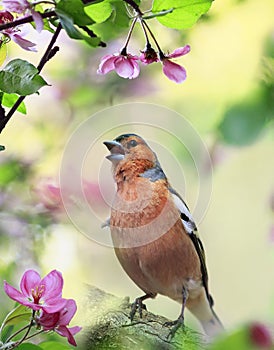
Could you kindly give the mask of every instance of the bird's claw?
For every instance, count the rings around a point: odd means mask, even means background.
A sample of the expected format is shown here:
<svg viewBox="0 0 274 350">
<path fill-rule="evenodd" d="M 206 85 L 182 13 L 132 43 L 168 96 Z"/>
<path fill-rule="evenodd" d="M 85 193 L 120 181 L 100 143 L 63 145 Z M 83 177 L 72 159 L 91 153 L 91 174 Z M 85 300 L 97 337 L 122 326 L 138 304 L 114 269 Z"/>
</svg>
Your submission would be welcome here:
<svg viewBox="0 0 274 350">
<path fill-rule="evenodd" d="M 141 319 L 143 314 L 142 312 L 143 310 L 147 310 L 146 305 L 143 303 L 141 298 L 137 298 L 132 304 L 131 307 L 130 318 L 131 322 L 132 322 L 135 315 L 138 310 L 138 312 Z"/>
<path fill-rule="evenodd" d="M 173 321 L 166 322 L 162 325 L 165 327 L 171 327 L 171 328 L 166 338 L 171 340 L 175 335 L 177 331 L 180 327 L 184 328 L 184 318 L 180 317 L 177 320 Z"/>
</svg>

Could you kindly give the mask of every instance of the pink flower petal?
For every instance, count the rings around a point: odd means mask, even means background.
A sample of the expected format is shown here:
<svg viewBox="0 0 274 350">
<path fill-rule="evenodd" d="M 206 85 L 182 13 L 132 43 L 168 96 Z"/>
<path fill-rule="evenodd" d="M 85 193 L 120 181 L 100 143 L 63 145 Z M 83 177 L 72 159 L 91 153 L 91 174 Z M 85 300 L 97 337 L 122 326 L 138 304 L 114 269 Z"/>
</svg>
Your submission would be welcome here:
<svg viewBox="0 0 274 350">
<path fill-rule="evenodd" d="M 44 24 L 42 16 L 37 12 L 33 10 L 31 10 L 31 12 L 33 19 L 34 20 L 37 32 L 39 33 L 43 30 Z"/>
<path fill-rule="evenodd" d="M 37 51 L 35 47 L 37 45 L 21 37 L 20 35 L 12 33 L 7 34 L 9 35 L 12 40 L 22 48 L 28 51 Z"/>
<path fill-rule="evenodd" d="M 185 55 L 190 52 L 190 45 L 186 45 L 183 47 L 181 47 L 174 50 L 173 53 L 170 54 L 165 57 L 171 58 L 175 58 L 180 57 L 184 55 Z"/>
<path fill-rule="evenodd" d="M 181 66 L 175 63 L 168 60 L 169 59 L 164 59 L 163 62 L 163 71 L 166 76 L 171 80 L 177 83 L 182 83 L 186 78 L 186 70 Z"/>
<path fill-rule="evenodd" d="M 65 326 L 59 326 L 56 330 L 56 332 L 62 336 L 67 338 L 69 343 L 74 346 L 78 346 L 77 345 L 72 333 L 71 333 L 70 329 Z"/>
<path fill-rule="evenodd" d="M 25 296 L 20 292 L 5 281 L 4 282 L 4 290 L 5 292 L 11 299 L 16 301 L 20 303 L 21 304 L 25 305 L 25 302 L 27 302 L 27 297 Z"/>
<path fill-rule="evenodd" d="M 131 62 L 128 58 L 124 56 L 121 56 L 117 58 L 114 63 L 115 69 L 118 75 L 124 78 L 129 78 L 133 75 L 134 71 L 134 68 Z"/>
<path fill-rule="evenodd" d="M 81 331 L 82 329 L 82 327 L 76 326 L 72 327 L 70 327 L 69 330 L 72 335 L 74 335 Z"/>
<path fill-rule="evenodd" d="M 61 298 L 63 285 L 63 279 L 62 275 L 59 271 L 55 270 L 53 270 L 41 280 L 40 285 L 41 287 L 42 285 L 44 290 L 43 295 L 43 300 L 47 300 L 52 299 Z"/>
<path fill-rule="evenodd" d="M 64 326 L 68 325 L 75 314 L 77 309 L 76 302 L 72 299 L 68 299 L 66 304 L 64 308 L 60 312 L 59 321 L 59 325 L 64 325 Z"/>
<path fill-rule="evenodd" d="M 27 0 L 2 0 L 2 4 L 4 8 L 8 11 L 18 13 L 20 14 L 25 12 L 29 7 L 30 4 L 29 4 Z"/>
<path fill-rule="evenodd" d="M 65 307 L 67 300 L 68 299 L 59 298 L 54 299 L 46 300 L 39 308 L 43 310 L 48 313 L 53 313 L 58 312 Z"/>
<path fill-rule="evenodd" d="M 20 282 L 20 288 L 23 294 L 27 297 L 31 297 L 32 293 L 32 290 L 35 290 L 39 284 L 41 280 L 39 273 L 34 270 L 30 270 L 27 270 L 23 275 Z"/>
<path fill-rule="evenodd" d="M 140 72 L 140 68 L 138 63 L 136 63 L 138 62 L 134 60 L 132 61 L 131 61 L 134 70 L 132 76 L 128 79 L 133 79 L 138 77 Z"/>
<path fill-rule="evenodd" d="M 47 313 L 43 311 L 41 317 L 38 317 L 36 320 L 37 324 L 43 327 L 44 330 L 52 330 L 58 325 L 59 317 L 59 312 L 51 313 Z"/>
<path fill-rule="evenodd" d="M 106 74 L 111 71 L 115 69 L 114 63 L 118 56 L 116 55 L 105 55 L 101 60 L 99 67 L 97 71 L 98 74 Z"/>
</svg>

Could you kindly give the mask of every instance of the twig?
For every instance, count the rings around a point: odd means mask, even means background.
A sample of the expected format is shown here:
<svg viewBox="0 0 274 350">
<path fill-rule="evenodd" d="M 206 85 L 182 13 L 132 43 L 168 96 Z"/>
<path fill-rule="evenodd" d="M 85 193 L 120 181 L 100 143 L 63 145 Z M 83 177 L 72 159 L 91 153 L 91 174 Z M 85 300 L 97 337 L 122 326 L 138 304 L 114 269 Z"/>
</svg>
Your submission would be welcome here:
<svg viewBox="0 0 274 350">
<path fill-rule="evenodd" d="M 58 24 L 58 25 L 54 34 L 46 50 L 39 63 L 37 67 L 38 73 L 40 73 L 44 66 L 54 55 L 58 50 L 57 47 L 53 47 L 59 35 L 62 28 L 61 24 Z M 0 120 L 0 133 L 2 132 L 6 125 L 9 121 L 19 106 L 25 98 L 27 96 L 20 96 L 10 110 L 8 114 L 4 118 Z"/>
<path fill-rule="evenodd" d="M 32 15 L 25 17 L 11 22 L 5 23 L 0 25 L 0 31 L 10 28 L 13 28 L 20 25 L 32 22 L 34 21 Z M 41 13 L 40 14 L 42 18 L 44 18 L 57 17 L 57 13 L 56 15 L 55 11 L 47 11 L 49 12 Z"/>
<path fill-rule="evenodd" d="M 32 316 L 29 326 L 28 325 L 27 331 L 21 340 L 17 343 L 16 342 L 16 347 L 23 343 L 24 341 L 28 336 L 31 329 L 33 325 L 33 322 L 35 314 L 36 311 L 34 309 L 32 312 Z"/>
<path fill-rule="evenodd" d="M 131 6 L 137 13 L 138 15 L 142 16 L 143 14 L 139 7 L 135 2 L 134 0 L 122 0 Z"/>
<path fill-rule="evenodd" d="M 95 38 L 98 36 L 90 29 L 86 26 L 78 26 L 87 33 L 90 37 Z M 98 46 L 105 47 L 107 46 L 106 43 L 105 43 L 101 41 L 100 41 L 98 45 Z"/>
</svg>

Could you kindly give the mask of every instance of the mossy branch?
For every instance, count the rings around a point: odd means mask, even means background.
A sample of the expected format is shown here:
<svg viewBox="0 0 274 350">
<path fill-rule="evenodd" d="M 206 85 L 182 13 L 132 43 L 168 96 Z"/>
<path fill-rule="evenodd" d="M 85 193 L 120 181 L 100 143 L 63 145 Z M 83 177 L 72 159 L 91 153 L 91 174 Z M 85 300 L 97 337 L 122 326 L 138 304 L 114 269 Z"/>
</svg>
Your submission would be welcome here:
<svg viewBox="0 0 274 350">
<path fill-rule="evenodd" d="M 144 310 L 142 319 L 136 314 L 131 324 L 129 317 L 131 305 L 128 297 L 122 298 L 117 297 L 95 287 L 89 285 L 87 296 L 84 303 L 86 312 L 85 321 L 86 326 L 84 330 L 81 344 L 79 344 L 81 349 L 90 350 L 112 349 L 123 350 L 150 350 L 154 349 L 161 350 L 175 350 L 179 349 L 196 350 L 200 350 L 205 349 L 206 343 L 204 336 L 186 327 L 177 331 L 175 337 L 171 340 L 167 337 L 170 331 L 169 327 L 164 326 L 164 323 L 170 321 L 162 316 L 156 315 Z"/>
</svg>

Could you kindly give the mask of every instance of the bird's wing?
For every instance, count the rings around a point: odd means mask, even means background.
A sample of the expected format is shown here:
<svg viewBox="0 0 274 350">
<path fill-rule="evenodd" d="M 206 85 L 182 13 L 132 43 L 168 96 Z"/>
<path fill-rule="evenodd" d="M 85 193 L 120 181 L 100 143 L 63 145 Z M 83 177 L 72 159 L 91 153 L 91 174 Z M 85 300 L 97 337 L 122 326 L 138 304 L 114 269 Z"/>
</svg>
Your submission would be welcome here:
<svg viewBox="0 0 274 350">
<path fill-rule="evenodd" d="M 173 188 L 169 187 L 169 190 L 178 209 L 179 210 L 182 223 L 186 231 L 190 237 L 197 253 L 200 261 L 202 277 L 202 280 L 210 306 L 213 306 L 213 300 L 208 290 L 208 274 L 205 259 L 205 253 L 202 242 L 198 236 L 197 232 L 197 228 L 189 209 L 186 204 L 182 198 Z"/>
<path fill-rule="evenodd" d="M 189 209 L 186 204 L 182 198 L 173 188 L 169 187 L 169 190 L 172 195 L 174 201 L 180 213 L 180 216 L 183 224 L 186 231 L 189 235 L 198 230 L 197 229 L 197 228 Z"/>
</svg>

